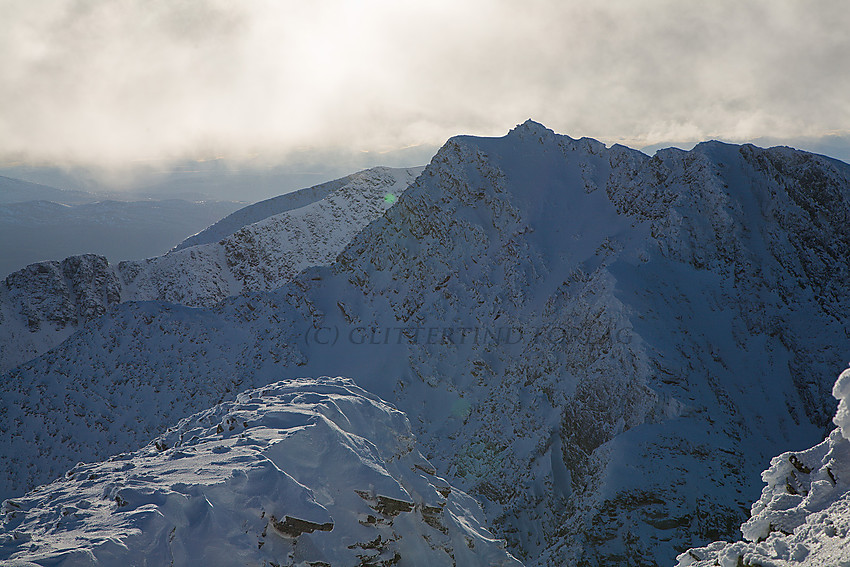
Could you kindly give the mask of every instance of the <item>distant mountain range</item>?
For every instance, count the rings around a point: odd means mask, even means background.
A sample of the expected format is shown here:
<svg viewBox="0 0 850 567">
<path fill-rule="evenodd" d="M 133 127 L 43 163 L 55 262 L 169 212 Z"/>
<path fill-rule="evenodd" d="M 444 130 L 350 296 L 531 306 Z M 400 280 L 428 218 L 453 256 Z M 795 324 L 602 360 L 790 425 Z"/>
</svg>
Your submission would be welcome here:
<svg viewBox="0 0 850 567">
<path fill-rule="evenodd" d="M 82 253 L 95 253 L 109 257 L 125 259 L 139 259 L 161 254 L 185 238 L 243 205 L 229 202 L 191 202 L 179 200 L 129 202 L 117 201 L 103 201 L 74 205 L 67 205 L 49 201 L 31 201 L 0 205 L 0 240 L 5 244 L 0 254 L 0 278 L 35 262 Z"/>
<path fill-rule="evenodd" d="M 219 156 L 211 159 L 189 160 L 138 161 L 123 168 L 113 169 L 66 164 L 62 166 L 46 165 L 0 164 L 0 176 L 58 188 L 97 195 L 96 200 L 157 200 L 170 199 L 220 201 L 256 202 L 342 177 L 350 173 L 378 166 L 407 167 L 411 164 L 426 163 L 439 148 L 431 145 L 419 145 L 379 152 L 358 150 L 305 148 L 280 156 L 265 155 Z M 23 200 L 41 199 L 57 201 L 47 197 L 31 197 Z"/>
<path fill-rule="evenodd" d="M 124 260 L 139 259 L 161 254 L 218 219 L 244 205 L 227 201 L 190 201 L 161 196 L 157 199 L 130 199 L 125 193 L 99 194 L 76 190 L 64 190 L 12 178 L 0 176 L 0 268 L 0 279 L 33 263 L 77 254 L 94 253 Z"/>
<path fill-rule="evenodd" d="M 10 497 L 60 477 L 79 460 L 101 460 L 168 436 L 168 424 L 235 398 L 240 391 L 312 376 L 345 376 L 406 414 L 423 456 L 451 484 L 480 502 L 490 528 L 525 565 L 672 565 L 684 550 L 735 538 L 761 488 L 760 473 L 774 454 L 820 442 L 831 424 L 833 374 L 847 364 L 850 266 L 850 164 L 792 149 L 705 142 L 690 151 L 660 150 L 652 157 L 626 147 L 561 136 L 530 120 L 500 138 L 454 137 L 444 145 L 423 172 L 376 173 L 329 215 L 315 211 L 343 188 L 302 207 L 315 212 L 295 219 L 296 208 L 260 221 L 243 211 L 251 224 L 213 245 L 228 222 L 170 256 L 209 246 L 237 261 L 213 262 L 200 253 L 170 288 L 183 295 L 165 301 L 123 302 L 91 318 L 60 345 L 0 376 L 1 495 Z M 333 242 L 342 250 L 329 262 L 308 260 L 276 272 L 283 233 L 302 252 Z M 326 237 L 327 220 L 351 210 L 376 211 L 357 233 Z M 10 285 L 22 295 L 2 305 L 46 304 L 63 293 L 33 284 Z M 117 302 L 129 282 L 146 281 L 119 267 L 111 282 L 133 275 L 116 287 L 87 286 Z M 30 502 L 39 510 L 55 507 L 68 488 L 58 483 Z M 200 285 L 220 280 L 197 271 L 196 265 L 231 274 L 233 287 Z M 6 523 L 6 548 L 27 556 L 13 540 L 17 528 Z M 21 537 L 48 538 L 22 523 Z M 69 305 L 91 305 L 70 291 Z M 166 266 L 168 254 L 150 264 Z M 806 452 L 805 468 L 817 468 Z M 375 197 L 393 194 L 378 207 Z"/>
<path fill-rule="evenodd" d="M 95 195 L 84 191 L 72 190 L 63 190 L 48 186 L 8 177 L 0 176 L 0 204 L 18 203 L 30 201 L 49 201 L 60 204 L 71 205 L 96 202 L 100 199 Z"/>
</svg>

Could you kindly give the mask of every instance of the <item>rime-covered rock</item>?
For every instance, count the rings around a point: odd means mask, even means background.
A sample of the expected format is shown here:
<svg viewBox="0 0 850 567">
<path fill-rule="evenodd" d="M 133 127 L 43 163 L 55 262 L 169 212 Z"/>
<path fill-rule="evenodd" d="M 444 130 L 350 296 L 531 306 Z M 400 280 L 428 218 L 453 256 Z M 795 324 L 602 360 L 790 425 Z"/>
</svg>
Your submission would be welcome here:
<svg viewBox="0 0 850 567">
<path fill-rule="evenodd" d="M 760 499 L 752 505 L 751 516 L 740 528 L 745 540 L 732 543 L 716 542 L 704 547 L 689 550 L 679 556 L 678 567 L 695 567 L 752 565 L 784 567 L 850 566 L 850 446 L 847 413 L 850 396 L 850 369 L 839 377 L 832 392 L 840 403 L 834 422 L 838 427 L 821 443 L 809 449 L 784 453 L 772 459 L 769 468 L 761 474 L 765 484 Z"/>
</svg>

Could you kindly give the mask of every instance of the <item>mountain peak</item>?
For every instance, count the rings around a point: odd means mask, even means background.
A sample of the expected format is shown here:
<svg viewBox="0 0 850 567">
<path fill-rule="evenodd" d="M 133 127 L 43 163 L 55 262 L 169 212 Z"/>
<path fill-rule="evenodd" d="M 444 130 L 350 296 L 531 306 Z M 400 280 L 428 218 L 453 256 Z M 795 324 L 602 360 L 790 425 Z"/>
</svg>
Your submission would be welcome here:
<svg viewBox="0 0 850 567">
<path fill-rule="evenodd" d="M 552 129 L 548 128 L 544 125 L 529 118 L 523 123 L 519 124 L 509 131 L 509 135 L 517 135 L 532 134 L 553 136 L 557 135 Z"/>
</svg>

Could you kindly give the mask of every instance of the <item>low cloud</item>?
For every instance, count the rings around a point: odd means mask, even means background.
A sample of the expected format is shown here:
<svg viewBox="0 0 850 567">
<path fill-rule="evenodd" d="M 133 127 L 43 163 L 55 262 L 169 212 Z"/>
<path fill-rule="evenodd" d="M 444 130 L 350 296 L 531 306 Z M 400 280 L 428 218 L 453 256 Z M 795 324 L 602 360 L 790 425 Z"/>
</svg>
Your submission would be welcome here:
<svg viewBox="0 0 850 567">
<path fill-rule="evenodd" d="M 295 2 L 280 0 L 165 0 L 67 1 L 37 0 L 33 2 L 3 2 L 4 30 L 0 39 L 0 158 L 109 166 L 152 160 L 248 156 L 278 159 L 310 148 L 385 151 L 417 144 L 434 145 L 457 133 L 500 135 L 529 116 L 562 133 L 642 146 L 665 140 L 720 138 L 730 140 L 816 138 L 825 135 L 845 135 L 850 127 L 850 34 L 850 13 L 842 1 L 675 2 L 658 0 L 609 2 L 474 0 L 413 3 L 373 0 Z"/>
</svg>

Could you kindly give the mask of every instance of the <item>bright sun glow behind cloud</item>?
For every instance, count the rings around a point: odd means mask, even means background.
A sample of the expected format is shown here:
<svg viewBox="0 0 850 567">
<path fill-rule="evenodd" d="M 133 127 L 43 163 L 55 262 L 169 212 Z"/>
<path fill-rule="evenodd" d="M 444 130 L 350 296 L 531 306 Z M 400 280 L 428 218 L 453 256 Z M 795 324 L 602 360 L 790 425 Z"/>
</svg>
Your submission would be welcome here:
<svg viewBox="0 0 850 567">
<path fill-rule="evenodd" d="M 420 143 L 439 144 L 456 133 L 498 135 L 529 116 L 562 133 L 641 145 L 661 141 L 717 137 L 729 139 L 816 137 L 850 128 L 850 33 L 850 11 L 842 1 L 675 2 L 658 0 L 605 2 L 480 0 L 412 2 L 369 0 L 344 1 L 200 0 L 0 1 L 5 22 L 0 47 L 0 157 L 112 164 L 138 160 L 260 153 L 276 157 L 306 147 L 383 150 Z"/>
</svg>

